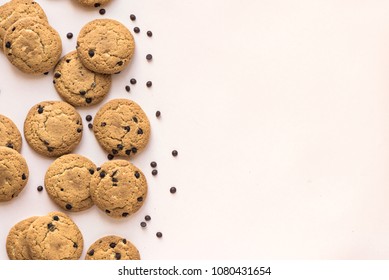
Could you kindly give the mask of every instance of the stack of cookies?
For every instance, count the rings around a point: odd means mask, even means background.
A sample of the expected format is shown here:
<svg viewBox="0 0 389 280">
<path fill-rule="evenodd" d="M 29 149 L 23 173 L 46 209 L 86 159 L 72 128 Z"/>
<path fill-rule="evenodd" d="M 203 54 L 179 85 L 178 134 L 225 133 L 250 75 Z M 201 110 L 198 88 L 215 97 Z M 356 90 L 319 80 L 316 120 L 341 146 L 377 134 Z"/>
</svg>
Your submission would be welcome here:
<svg viewBox="0 0 389 280">
<path fill-rule="evenodd" d="M 60 58 L 62 51 L 62 43 L 59 34 L 49 24 L 45 13 L 37 2 L 30 0 L 14 0 L 5 4 L 0 7 L 0 43 L 5 54 L 11 63 L 23 72 L 30 74 L 41 74 L 46 73 L 54 67 Z"/>
</svg>

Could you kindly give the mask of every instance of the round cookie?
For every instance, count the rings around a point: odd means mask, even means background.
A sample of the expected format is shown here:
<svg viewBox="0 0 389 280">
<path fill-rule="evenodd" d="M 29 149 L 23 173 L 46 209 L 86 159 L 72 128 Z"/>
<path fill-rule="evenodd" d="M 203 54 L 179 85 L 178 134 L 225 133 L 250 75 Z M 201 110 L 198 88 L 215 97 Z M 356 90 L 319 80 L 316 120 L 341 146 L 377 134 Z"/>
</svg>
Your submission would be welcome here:
<svg viewBox="0 0 389 280">
<path fill-rule="evenodd" d="M 8 60 L 21 71 L 30 74 L 42 74 L 52 69 L 58 61 L 62 52 L 62 43 L 59 34 L 50 26 L 45 22 L 36 18 L 25 18 L 19 20 L 10 27 L 6 32 L 4 37 L 3 48 Z"/>
<path fill-rule="evenodd" d="M 93 176 L 90 190 L 91 192 L 92 199 L 96 205 L 108 215 L 114 218 L 120 218 L 127 217 L 139 210 L 145 201 L 147 194 L 147 182 L 145 177 L 141 170 L 129 162 L 124 160 L 113 160 L 104 163 L 98 171 Z"/>
<path fill-rule="evenodd" d="M 6 147 L 0 147 L 0 202 L 8 201 L 15 197 L 17 197 L 22 190 L 23 190 L 27 183 L 29 175 L 29 170 L 25 159 L 16 151 L 10 148 Z"/>
<path fill-rule="evenodd" d="M 81 140 L 82 136 L 82 120 L 78 112 L 72 106 L 65 102 L 59 101 L 44 101 L 32 107 L 27 116 L 24 123 L 24 135 L 29 145 L 37 152 L 45 156 L 55 157 L 70 153 L 74 150 Z"/>
<path fill-rule="evenodd" d="M 130 156 L 140 151 L 146 147 L 150 137 L 150 124 L 146 115 L 140 106 L 132 100 L 124 99 L 115 99 L 110 101 L 100 108 L 94 119 L 93 128 L 94 133 L 100 145 L 108 152 L 114 155 L 125 156 Z"/>
<path fill-rule="evenodd" d="M 45 13 L 41 7 L 37 2 L 29 0 L 15 0 L 7 3 L 0 7 L 0 45 L 3 46 L 3 40 L 6 32 L 10 27 L 12 25 L 17 21 L 23 18 L 30 17 L 35 17 L 47 22 L 47 18 Z"/>
<path fill-rule="evenodd" d="M 22 140 L 21 135 L 18 129 L 12 120 L 2 115 L 0 115 L 0 146 L 5 146 L 13 149 L 19 152 L 20 152 L 22 144 Z"/>
<path fill-rule="evenodd" d="M 140 255 L 138 250 L 131 242 L 124 238 L 118 236 L 110 235 L 111 236 L 106 236 L 99 239 L 92 244 L 87 251 L 85 259 L 88 260 L 140 260 Z"/>
<path fill-rule="evenodd" d="M 10 260 L 31 260 L 30 251 L 26 241 L 26 238 L 29 227 L 38 217 L 34 216 L 21 221 L 14 225 L 9 232 L 6 241 L 6 248 L 7 254 Z"/>
<path fill-rule="evenodd" d="M 96 169 L 96 165 L 84 156 L 73 154 L 67 154 L 69 155 L 64 155 L 54 161 L 49 167 L 45 176 L 45 188 L 50 198 L 57 204 L 64 209 L 75 212 L 85 210 L 93 206 L 93 202 L 90 196 L 90 187 L 92 176 Z"/>
<path fill-rule="evenodd" d="M 135 44 L 133 36 L 129 30 L 122 24 L 115 20 L 109 19 L 97 19 L 86 24 L 80 31 L 77 42 L 77 49 L 78 55 L 84 66 L 94 72 L 106 74 L 113 74 L 122 71 L 129 63 L 134 54 Z"/>
<path fill-rule="evenodd" d="M 59 212 L 52 212 L 47 215 L 37 218 L 30 226 L 27 233 L 27 237 L 26 241 L 30 249 L 30 254 L 33 260 L 76 260 L 80 258 L 83 250 L 83 237 L 78 227 L 66 214 Z"/>
<path fill-rule="evenodd" d="M 79 3 L 85 6 L 96 7 L 104 6 L 105 5 L 110 2 L 112 1 L 110 0 L 78 0 Z"/>
<path fill-rule="evenodd" d="M 99 74 L 91 71 L 83 66 L 83 65 L 78 57 L 76 50 L 63 57 L 57 65 L 54 71 L 54 78 L 53 82 L 56 90 L 63 99 L 74 106 L 87 106 L 94 105 L 102 101 L 107 94 L 111 86 L 111 75 Z"/>
</svg>

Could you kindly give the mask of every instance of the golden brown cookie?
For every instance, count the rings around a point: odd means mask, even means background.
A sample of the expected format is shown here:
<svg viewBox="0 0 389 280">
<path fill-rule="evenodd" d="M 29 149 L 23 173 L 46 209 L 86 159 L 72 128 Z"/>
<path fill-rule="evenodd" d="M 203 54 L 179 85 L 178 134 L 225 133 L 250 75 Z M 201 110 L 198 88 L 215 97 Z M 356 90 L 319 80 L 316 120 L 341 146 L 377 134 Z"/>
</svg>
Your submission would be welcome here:
<svg viewBox="0 0 389 280">
<path fill-rule="evenodd" d="M 82 120 L 78 112 L 72 106 L 65 102 L 59 101 L 44 101 L 32 107 L 29 112 L 24 123 L 24 135 L 29 145 L 37 152 L 45 156 L 54 157 L 70 153 L 74 150 L 81 140 L 82 136 Z"/>
<path fill-rule="evenodd" d="M 22 190 L 23 190 L 27 183 L 29 175 L 29 170 L 25 159 L 16 151 L 10 148 L 6 147 L 0 147 L 0 202 L 4 201 L 8 201 L 15 197 L 17 197 Z"/>
<path fill-rule="evenodd" d="M 6 246 L 7 254 L 10 260 L 31 260 L 30 251 L 26 241 L 26 238 L 29 227 L 38 217 L 34 216 L 21 221 L 14 225 L 9 232 L 6 241 Z"/>
<path fill-rule="evenodd" d="M 126 99 L 114 99 L 102 106 L 94 118 L 93 129 L 96 138 L 101 146 L 108 152 L 114 155 L 125 156 L 130 156 L 139 152 L 145 148 L 149 140 L 150 134 L 150 124 L 146 115 L 140 106 L 133 101 Z"/>
<path fill-rule="evenodd" d="M 96 7 L 98 7 L 103 6 L 112 1 L 110 0 L 76 0 L 81 4 L 85 6 Z"/>
<path fill-rule="evenodd" d="M 23 18 L 14 23 L 5 33 L 3 45 L 4 49 L 4 52 L 11 63 L 23 72 L 30 74 L 42 74 L 52 69 L 56 64 L 60 58 L 62 51 L 62 43 L 59 34 L 50 26 L 45 22 L 36 18 Z"/>
<path fill-rule="evenodd" d="M 23 18 L 30 17 L 35 17 L 43 21 L 47 22 L 47 18 L 45 13 L 41 7 L 36 1 L 28 0 L 14 0 L 7 3 L 0 7 L 0 46 L 3 46 L 3 41 L 6 31 L 17 21 Z M 4 49 L 1 47 L 2 51 Z"/>
<path fill-rule="evenodd" d="M 77 42 L 77 51 L 81 61 L 85 67 L 97 73 L 112 74 L 122 71 L 130 62 L 133 56 L 135 48 L 135 44 L 133 36 L 129 30 L 122 24 L 115 20 L 109 19 L 97 19 L 86 24 L 80 31 Z"/>
<path fill-rule="evenodd" d="M 63 57 L 57 65 L 54 71 L 54 79 L 53 81 L 55 88 L 60 96 L 66 101 L 72 105 L 81 107 L 94 105 L 102 101 L 109 91 L 111 84 L 111 75 L 99 74 L 91 71 L 83 66 L 83 65 L 78 57 L 76 50 Z"/>
<path fill-rule="evenodd" d="M 93 206 L 93 202 L 90 196 L 90 187 L 92 176 L 96 170 L 96 165 L 84 156 L 73 154 L 67 154 L 69 155 L 64 155 L 54 161 L 47 170 L 45 177 L 45 187 L 48 194 L 54 202 L 64 209 L 75 212 L 85 210 Z"/>
<path fill-rule="evenodd" d="M 2 115 L 0 115 L 0 146 L 5 146 L 13 149 L 19 152 L 20 152 L 22 144 L 22 140 L 21 135 L 18 129 L 12 120 Z"/>
<path fill-rule="evenodd" d="M 124 160 L 112 160 L 103 164 L 93 177 L 90 189 L 92 199 L 97 206 L 108 215 L 114 218 L 120 218 L 127 217 L 139 210 L 145 201 L 147 194 L 147 182 L 145 177 L 141 170 L 129 162 Z"/>
<path fill-rule="evenodd" d="M 33 260 L 76 260 L 80 258 L 83 250 L 83 237 L 78 227 L 66 214 L 59 212 L 52 212 L 47 215 L 37 218 L 30 226 L 27 233 L 27 237 L 26 241 L 30 249 L 30 254 Z"/>
<path fill-rule="evenodd" d="M 124 238 L 117 236 L 112 235 L 110 236 L 106 236 L 99 239 L 92 244 L 87 251 L 85 259 L 88 260 L 140 260 L 140 255 L 138 250 L 131 242 Z"/>
</svg>

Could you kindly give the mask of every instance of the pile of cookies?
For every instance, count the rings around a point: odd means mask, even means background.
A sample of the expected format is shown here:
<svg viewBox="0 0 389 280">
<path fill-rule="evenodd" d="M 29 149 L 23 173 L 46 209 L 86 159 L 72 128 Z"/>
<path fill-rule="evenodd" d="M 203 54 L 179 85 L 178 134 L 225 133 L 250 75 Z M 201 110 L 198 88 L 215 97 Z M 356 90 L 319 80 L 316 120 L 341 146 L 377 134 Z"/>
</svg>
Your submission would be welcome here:
<svg viewBox="0 0 389 280">
<path fill-rule="evenodd" d="M 88 209 L 95 205 L 110 217 L 121 219 L 130 216 L 141 208 L 147 196 L 147 180 L 141 170 L 127 160 L 144 149 L 149 141 L 150 135 L 150 124 L 147 116 L 140 106 L 132 100 L 124 99 L 114 99 L 101 106 L 94 119 L 93 131 L 97 140 L 103 149 L 112 156 L 109 161 L 98 167 L 89 159 L 81 155 L 72 153 L 82 139 L 83 129 L 82 119 L 76 108 L 99 104 L 109 92 L 112 80 L 110 75 L 119 73 L 129 65 L 135 50 L 134 38 L 130 31 L 120 22 L 110 19 L 100 19 L 89 22 L 81 30 L 78 37 L 76 49 L 61 58 L 62 46 L 58 33 L 48 24 L 46 15 L 36 1 L 14 0 L 0 7 L 0 39 L 5 54 L 11 63 L 23 72 L 31 74 L 45 74 L 54 67 L 53 82 L 55 89 L 64 101 L 43 101 L 31 107 L 25 118 L 23 135 L 30 147 L 42 156 L 55 158 L 45 174 L 45 188 L 50 198 L 65 211 L 76 212 Z M 53 212 L 43 217 L 32 217 L 18 223 L 11 229 L 7 241 L 7 252 L 10 259 L 80 259 L 83 248 L 83 238 L 78 228 L 66 214 L 59 212 Z M 20 132 L 12 121 L 4 116 L 0 115 L 0 202 L 10 200 L 18 196 L 28 182 L 29 172 L 27 164 L 20 152 L 22 140 Z M 108 236 L 96 241 L 88 251 L 86 259 L 140 259 L 138 250 L 127 240 L 117 236 Z M 83 4 L 97 7 L 110 1 L 99 1 L 77 0 Z M 115 155 L 124 158 L 112 160 Z"/>
<path fill-rule="evenodd" d="M 21 221 L 14 225 L 7 236 L 6 245 L 7 254 L 11 260 L 77 260 L 81 257 L 84 246 L 83 236 L 78 227 L 69 216 L 61 212 L 51 212 L 44 216 L 34 216 Z M 140 260 L 139 252 L 136 247 L 124 238 L 116 236 L 106 236 L 93 243 L 87 251 L 86 260 Z"/>
</svg>

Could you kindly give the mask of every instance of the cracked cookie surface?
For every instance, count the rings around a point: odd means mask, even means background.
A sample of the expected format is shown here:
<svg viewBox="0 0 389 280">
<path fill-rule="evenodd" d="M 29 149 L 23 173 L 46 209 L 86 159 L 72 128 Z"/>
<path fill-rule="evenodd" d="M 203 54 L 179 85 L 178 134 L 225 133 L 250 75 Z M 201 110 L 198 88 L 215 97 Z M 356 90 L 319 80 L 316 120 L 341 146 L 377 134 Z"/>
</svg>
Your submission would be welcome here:
<svg viewBox="0 0 389 280">
<path fill-rule="evenodd" d="M 84 67 L 79 58 L 76 51 L 73 51 L 62 58 L 55 68 L 54 73 L 54 78 L 53 82 L 56 90 L 63 99 L 74 106 L 89 106 L 94 105 L 102 101 L 107 94 L 111 86 L 111 75 L 95 73 Z"/>
<path fill-rule="evenodd" d="M 122 71 L 130 62 L 133 56 L 135 48 L 135 44 L 133 36 L 129 30 L 122 24 L 116 20 L 108 19 L 99 19 L 87 23 L 80 31 L 77 41 L 77 52 L 84 66 L 94 72 L 106 74 L 113 74 Z"/>
<path fill-rule="evenodd" d="M 85 210 L 93 206 L 93 202 L 90 195 L 90 187 L 92 176 L 96 170 L 96 167 L 94 163 L 85 157 L 75 154 L 67 154 L 69 155 L 64 155 L 54 161 L 49 167 L 46 173 L 44 182 L 46 190 L 50 198 L 58 205 L 64 209 L 75 212 Z"/>
<path fill-rule="evenodd" d="M 19 152 L 20 152 L 22 144 L 21 134 L 20 133 L 18 129 L 11 119 L 7 118 L 6 116 L 0 115 L 0 146 L 5 146 L 13 149 Z"/>
<path fill-rule="evenodd" d="M 116 218 L 124 218 L 129 216 L 139 210 L 145 201 L 147 194 L 147 182 L 145 177 L 141 170 L 129 162 L 124 160 L 113 160 L 103 164 L 97 172 L 93 176 L 90 189 L 92 199 L 97 206 L 109 216 Z"/>
<path fill-rule="evenodd" d="M 7 254 L 10 260 L 31 260 L 30 251 L 26 239 L 27 234 L 29 227 L 38 217 L 34 216 L 21 221 L 14 225 L 10 230 L 7 237 L 6 242 L 6 248 Z"/>
<path fill-rule="evenodd" d="M 22 190 L 23 190 L 27 183 L 29 175 L 29 171 L 26 160 L 23 157 L 23 156 L 16 151 L 10 148 L 6 147 L 0 147 L 0 202 L 4 201 L 8 201 L 15 197 L 17 197 Z"/>
<path fill-rule="evenodd" d="M 112 1 L 110 0 L 77 0 L 79 3 L 85 6 L 98 7 L 106 5 L 108 3 Z"/>
<path fill-rule="evenodd" d="M 3 41 L 5 34 L 9 27 L 19 20 L 26 17 L 35 17 L 47 22 L 47 18 L 45 13 L 41 7 L 37 2 L 29 0 L 14 0 L 7 3 L 0 7 L 0 45 L 3 46 Z"/>
<path fill-rule="evenodd" d="M 83 237 L 77 225 L 65 214 L 61 212 L 52 212 L 47 215 L 37 218 L 30 226 L 27 233 L 27 237 L 26 241 L 30 249 L 31 258 L 35 260 L 76 260 L 80 258 L 82 253 L 84 244 Z"/>
<path fill-rule="evenodd" d="M 51 70 L 59 60 L 62 52 L 62 43 L 59 34 L 50 26 L 45 22 L 36 18 L 25 18 L 19 20 L 10 27 L 5 34 L 3 45 L 4 52 L 9 61 L 21 71 L 30 74 L 42 74 Z"/>
<path fill-rule="evenodd" d="M 29 145 L 37 152 L 45 156 L 54 157 L 67 154 L 74 150 L 81 140 L 82 136 L 82 120 L 78 112 L 68 103 L 60 101 L 44 101 L 33 106 L 30 110 L 24 122 L 24 135 Z"/>
<path fill-rule="evenodd" d="M 115 235 L 106 236 L 101 238 L 96 241 L 88 248 L 87 253 L 85 259 L 88 260 L 140 260 L 140 255 L 138 250 L 131 242 L 124 238 Z"/>
<path fill-rule="evenodd" d="M 150 123 L 145 113 L 139 105 L 132 100 L 124 99 L 114 99 L 103 105 L 97 113 L 94 119 L 93 128 L 94 133 L 100 145 L 108 152 L 114 155 L 125 156 L 131 156 L 139 152 L 144 149 L 149 141 L 150 135 Z"/>
</svg>

